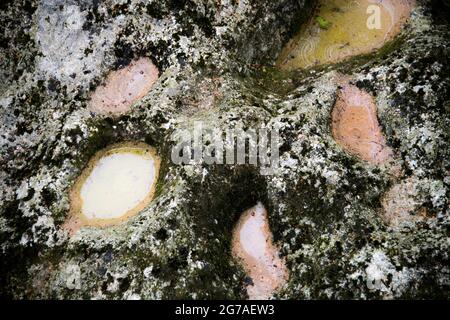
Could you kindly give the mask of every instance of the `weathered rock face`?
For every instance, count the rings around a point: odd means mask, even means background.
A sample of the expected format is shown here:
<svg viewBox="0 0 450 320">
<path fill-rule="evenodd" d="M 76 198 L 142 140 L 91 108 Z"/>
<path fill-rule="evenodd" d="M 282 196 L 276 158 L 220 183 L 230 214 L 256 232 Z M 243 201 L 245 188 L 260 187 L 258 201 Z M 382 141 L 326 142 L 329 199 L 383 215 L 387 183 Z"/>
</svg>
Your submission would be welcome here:
<svg viewBox="0 0 450 320">
<path fill-rule="evenodd" d="M 383 217 L 387 223 L 397 225 L 404 221 L 413 220 L 424 220 L 427 216 L 427 210 L 422 206 L 426 200 L 423 198 L 423 194 L 420 190 L 420 182 L 413 177 L 411 177 L 392 187 L 384 196 L 382 200 L 383 213 Z"/>
<path fill-rule="evenodd" d="M 242 212 L 259 201 L 266 205 L 274 241 L 289 272 L 289 279 L 275 298 L 449 298 L 448 188 L 449 152 L 449 47 L 448 7 L 437 1 L 418 1 L 401 33 L 390 43 L 371 54 L 312 69 L 288 72 L 273 67 L 282 48 L 310 16 L 314 1 L 287 0 L 267 1 L 119 1 L 24 1 L 2 3 L 0 111 L 0 294 L 5 297 L 50 298 L 148 299 L 169 298 L 246 298 L 246 272 L 232 256 L 232 232 Z M 139 141 L 155 147 L 162 160 L 153 202 L 121 224 L 103 228 L 87 225 L 71 237 L 63 227 L 70 213 L 70 189 L 96 152 L 122 141 Z M 174 132 L 192 128 L 196 120 L 220 129 L 274 125 L 280 126 L 280 165 L 273 175 L 261 175 L 258 167 L 243 165 L 174 164 L 169 157 L 176 142 Z M 395 156 L 389 165 L 369 162 L 344 150 L 333 137 L 332 111 L 338 97 L 337 74 L 345 74 L 350 84 L 374 98 L 380 129 Z M 128 109 L 117 115 L 94 113 L 90 107 L 92 94 L 112 72 L 125 69 L 142 56 L 149 59 L 159 69 L 159 79 Z"/>
</svg>

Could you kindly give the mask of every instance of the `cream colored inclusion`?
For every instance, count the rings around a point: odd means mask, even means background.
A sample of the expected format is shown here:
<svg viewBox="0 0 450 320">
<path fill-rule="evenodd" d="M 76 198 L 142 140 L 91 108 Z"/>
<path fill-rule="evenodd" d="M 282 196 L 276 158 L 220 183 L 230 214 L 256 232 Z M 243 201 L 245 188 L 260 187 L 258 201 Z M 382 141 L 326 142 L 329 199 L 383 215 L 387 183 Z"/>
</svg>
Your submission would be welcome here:
<svg viewBox="0 0 450 320">
<path fill-rule="evenodd" d="M 160 160 L 154 149 L 144 143 L 126 142 L 121 144 L 113 145 L 97 153 L 90 161 L 71 189 L 71 214 L 63 227 L 72 234 L 83 226 L 106 226 L 116 224 L 121 222 L 142 210 L 149 204 L 153 197 L 159 172 Z"/>
<path fill-rule="evenodd" d="M 87 179 L 81 188 L 82 212 L 88 219 L 110 219 L 119 217 L 135 207 L 142 201 L 150 190 L 155 176 L 154 162 L 152 158 L 136 154 L 129 152 L 112 154 L 100 159 Z"/>
<path fill-rule="evenodd" d="M 380 48 L 397 34 L 410 15 L 414 0 L 322 0 L 316 16 L 305 27 L 287 46 L 283 51 L 278 61 L 279 67 L 286 70 L 292 70 L 311 67 L 315 65 L 340 62 L 351 56 L 369 53 L 376 49 Z M 368 7 L 376 5 L 380 8 L 381 18 L 381 29 L 368 29 L 367 21 L 374 13 L 367 11 Z M 321 29 L 315 18 L 320 17 L 329 22 L 330 26 L 326 29 Z"/>
</svg>

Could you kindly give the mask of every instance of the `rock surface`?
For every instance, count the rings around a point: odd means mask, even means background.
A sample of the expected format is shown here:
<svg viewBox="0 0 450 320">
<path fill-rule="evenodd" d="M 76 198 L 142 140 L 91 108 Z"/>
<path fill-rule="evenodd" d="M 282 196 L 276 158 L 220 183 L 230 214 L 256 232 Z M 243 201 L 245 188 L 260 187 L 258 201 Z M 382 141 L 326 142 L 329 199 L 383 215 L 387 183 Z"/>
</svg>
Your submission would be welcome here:
<svg viewBox="0 0 450 320">
<path fill-rule="evenodd" d="M 20 0 L 1 3 L 0 138 L 0 296 L 11 298 L 154 299 L 167 298 L 246 298 L 244 269 L 231 256 L 232 231 L 242 212 L 259 201 L 266 205 L 274 238 L 289 271 L 289 280 L 275 298 L 306 299 L 450 298 L 449 248 L 449 107 L 449 8 L 439 1 L 419 1 L 403 31 L 394 40 L 376 52 L 339 63 L 301 71 L 286 72 L 273 66 L 282 48 L 310 15 L 314 1 L 298 0 L 229 1 L 55 0 Z M 161 168 L 154 199 L 148 207 L 122 224 L 105 228 L 85 227 L 71 237 L 63 227 L 69 213 L 69 190 L 91 157 L 101 149 L 122 141 L 141 141 L 153 146 L 161 156 Z M 192 127 L 195 121 L 205 121 L 216 128 L 280 126 L 280 166 L 273 175 L 262 176 L 257 168 L 249 165 L 174 165 L 170 160 L 171 147 L 176 143 L 173 132 Z M 331 115 L 337 96 L 336 74 L 346 74 L 353 85 L 374 97 L 380 125 L 395 158 L 390 166 L 370 164 L 344 151 L 332 137 Z M 150 59 L 160 71 L 158 81 L 128 112 L 116 117 L 93 113 L 88 104 L 92 93 L 112 71 L 127 67 L 133 60 L 143 57 Z M 406 208 L 409 216 L 426 216 L 420 219 L 398 219 L 398 224 L 385 219 L 386 210 L 396 215 L 396 208 Z M 408 195 L 392 200 L 392 190 L 406 190 Z"/>
</svg>

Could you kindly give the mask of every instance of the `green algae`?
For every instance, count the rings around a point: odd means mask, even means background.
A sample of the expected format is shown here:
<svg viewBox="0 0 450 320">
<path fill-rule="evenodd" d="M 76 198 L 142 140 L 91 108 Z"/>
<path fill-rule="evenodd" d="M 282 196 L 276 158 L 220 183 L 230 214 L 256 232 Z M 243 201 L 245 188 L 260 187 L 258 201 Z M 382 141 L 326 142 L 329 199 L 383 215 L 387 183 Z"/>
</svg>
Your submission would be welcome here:
<svg viewBox="0 0 450 320">
<path fill-rule="evenodd" d="M 316 19 L 317 23 L 318 23 L 320 28 L 325 29 L 329 29 L 331 25 L 331 23 L 327 20 L 319 16 Z"/>
</svg>

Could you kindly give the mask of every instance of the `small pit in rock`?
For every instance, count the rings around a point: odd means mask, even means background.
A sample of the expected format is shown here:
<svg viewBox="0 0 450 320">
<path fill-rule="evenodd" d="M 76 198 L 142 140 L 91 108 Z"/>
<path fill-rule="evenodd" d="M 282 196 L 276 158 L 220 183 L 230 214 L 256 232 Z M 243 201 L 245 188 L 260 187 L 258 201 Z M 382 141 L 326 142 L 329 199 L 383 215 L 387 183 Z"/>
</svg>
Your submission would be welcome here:
<svg viewBox="0 0 450 320">
<path fill-rule="evenodd" d="M 320 0 L 315 17 L 304 26 L 297 36 L 289 42 L 282 52 L 277 62 L 280 68 L 291 71 L 329 63 L 337 63 L 355 55 L 367 54 L 382 47 L 385 43 L 393 39 L 400 31 L 410 16 L 415 0 Z"/>
<path fill-rule="evenodd" d="M 392 150 L 387 146 L 377 118 L 377 107 L 373 97 L 368 93 L 350 84 L 344 84 L 338 93 L 337 100 L 332 112 L 332 129 L 333 137 L 342 148 L 348 152 L 362 159 L 374 164 L 379 164 L 388 161 L 392 156 Z"/>
<path fill-rule="evenodd" d="M 98 87 L 92 95 L 89 104 L 89 109 L 95 113 L 110 115 L 119 115 L 128 112 L 131 108 L 132 104 L 142 98 L 147 94 L 158 79 L 159 72 L 156 66 L 147 58 L 141 58 L 131 62 L 128 66 L 119 70 L 111 72 L 106 79 L 105 84 Z"/>
<path fill-rule="evenodd" d="M 64 226 L 72 235 L 82 226 L 107 226 L 122 222 L 145 208 L 152 200 L 159 172 L 160 160 L 153 148 L 143 143 L 127 142 L 122 144 L 114 145 L 97 153 L 90 161 L 71 189 L 70 198 L 71 202 L 70 217 Z"/>
<path fill-rule="evenodd" d="M 288 272 L 283 260 L 280 259 L 278 250 L 273 243 L 273 238 L 269 226 L 268 215 L 266 210 L 262 204 L 258 203 L 256 206 L 244 212 L 238 222 L 233 232 L 232 247 L 232 252 L 235 259 L 241 263 L 247 274 L 251 279 L 250 283 L 246 287 L 248 295 L 250 300 L 265 299 L 269 299 L 287 280 L 288 276 Z"/>
</svg>

